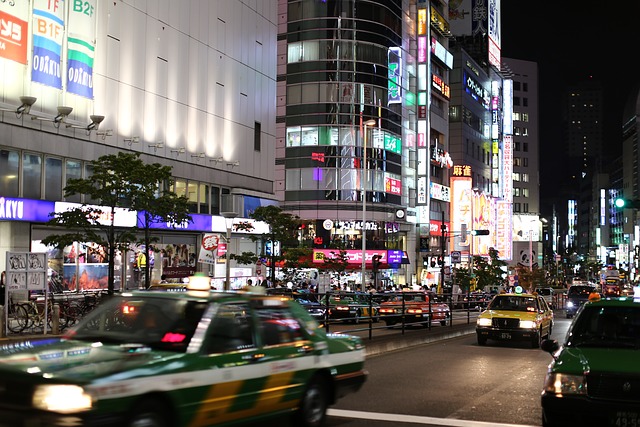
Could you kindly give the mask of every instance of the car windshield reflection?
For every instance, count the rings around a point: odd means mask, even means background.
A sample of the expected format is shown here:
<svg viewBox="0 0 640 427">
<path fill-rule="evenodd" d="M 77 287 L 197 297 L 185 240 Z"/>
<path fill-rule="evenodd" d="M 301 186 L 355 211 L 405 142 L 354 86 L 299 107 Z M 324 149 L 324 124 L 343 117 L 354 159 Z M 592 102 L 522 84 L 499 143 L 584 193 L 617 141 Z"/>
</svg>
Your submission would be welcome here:
<svg viewBox="0 0 640 427">
<path fill-rule="evenodd" d="M 494 297 L 488 307 L 489 310 L 518 311 L 527 311 L 531 312 L 536 311 L 536 299 L 533 297 L 524 297 L 504 295 Z"/>
<path fill-rule="evenodd" d="M 582 315 L 574 322 L 568 336 L 567 346 L 576 347 L 629 348 L 636 349 L 640 348 L 640 308 L 624 307 L 585 307 Z"/>
<path fill-rule="evenodd" d="M 136 343 L 156 349 L 180 352 L 185 352 L 203 314 L 207 303 L 190 300 L 147 297 L 132 297 L 114 297 L 101 304 L 84 318 L 80 323 L 65 334 L 64 338 L 68 339 L 127 344 Z"/>
</svg>

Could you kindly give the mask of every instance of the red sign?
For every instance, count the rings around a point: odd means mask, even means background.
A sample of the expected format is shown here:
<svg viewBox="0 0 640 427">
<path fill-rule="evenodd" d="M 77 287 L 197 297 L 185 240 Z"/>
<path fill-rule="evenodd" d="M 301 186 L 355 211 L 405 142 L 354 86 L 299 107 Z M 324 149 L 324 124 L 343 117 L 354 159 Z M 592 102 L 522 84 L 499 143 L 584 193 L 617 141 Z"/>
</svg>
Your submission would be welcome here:
<svg viewBox="0 0 640 427">
<path fill-rule="evenodd" d="M 219 243 L 218 246 L 218 257 L 224 257 L 226 254 L 227 248 L 227 244 L 225 243 Z"/>
<path fill-rule="evenodd" d="M 216 249 L 218 247 L 219 241 L 219 236 L 215 234 L 208 234 L 204 236 L 203 235 L 202 244 L 202 248 L 206 250 L 212 251 Z"/>
<path fill-rule="evenodd" d="M 23 64 L 27 64 L 27 43 L 28 27 L 26 22 L 0 10 L 0 57 L 8 59 Z"/>
<path fill-rule="evenodd" d="M 394 178 L 387 178 L 389 177 L 385 178 L 385 190 L 387 193 L 398 194 L 396 195 L 401 195 L 402 189 L 402 185 L 400 180 L 392 179 Z"/>
</svg>

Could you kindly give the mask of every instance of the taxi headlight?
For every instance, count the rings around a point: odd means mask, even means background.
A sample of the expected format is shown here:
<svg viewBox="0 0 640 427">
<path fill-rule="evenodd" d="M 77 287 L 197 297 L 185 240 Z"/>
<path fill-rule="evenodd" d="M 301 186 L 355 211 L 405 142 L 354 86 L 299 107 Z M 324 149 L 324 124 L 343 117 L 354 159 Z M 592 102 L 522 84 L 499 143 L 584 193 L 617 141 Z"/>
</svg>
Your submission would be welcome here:
<svg viewBox="0 0 640 427">
<path fill-rule="evenodd" d="M 488 318 L 478 318 L 477 321 L 477 326 L 491 326 L 492 324 L 492 319 Z"/>
<path fill-rule="evenodd" d="M 92 405 L 92 398 L 82 387 L 74 385 L 41 385 L 37 386 L 34 392 L 32 400 L 34 407 L 41 410 L 65 413 L 71 413 L 83 411 L 91 409 Z"/>
<path fill-rule="evenodd" d="M 571 301 L 567 301 L 567 303 L 566 303 L 568 308 L 574 307 L 574 303 Z"/>
<path fill-rule="evenodd" d="M 520 320 L 519 327 L 525 329 L 536 329 L 537 327 L 537 325 L 535 321 L 525 320 Z"/>
<path fill-rule="evenodd" d="M 587 393 L 586 377 L 579 375 L 573 375 L 558 373 L 548 373 L 545 378 L 544 389 L 546 392 L 558 395 L 583 395 Z"/>
</svg>

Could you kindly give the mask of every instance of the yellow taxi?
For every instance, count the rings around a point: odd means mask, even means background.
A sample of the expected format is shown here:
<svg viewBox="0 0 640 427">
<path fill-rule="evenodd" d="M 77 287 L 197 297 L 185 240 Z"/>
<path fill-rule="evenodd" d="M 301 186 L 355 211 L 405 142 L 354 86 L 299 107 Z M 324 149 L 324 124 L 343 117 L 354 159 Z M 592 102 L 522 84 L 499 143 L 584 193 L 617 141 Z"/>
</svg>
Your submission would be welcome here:
<svg viewBox="0 0 640 427">
<path fill-rule="evenodd" d="M 530 341 L 532 348 L 538 348 L 543 338 L 549 338 L 552 331 L 554 319 L 553 312 L 543 297 L 536 294 L 518 292 L 514 293 L 504 293 L 494 296 L 486 310 L 479 315 L 476 324 L 477 341 L 479 345 L 486 345 L 488 339 L 497 340 L 521 340 Z"/>
</svg>

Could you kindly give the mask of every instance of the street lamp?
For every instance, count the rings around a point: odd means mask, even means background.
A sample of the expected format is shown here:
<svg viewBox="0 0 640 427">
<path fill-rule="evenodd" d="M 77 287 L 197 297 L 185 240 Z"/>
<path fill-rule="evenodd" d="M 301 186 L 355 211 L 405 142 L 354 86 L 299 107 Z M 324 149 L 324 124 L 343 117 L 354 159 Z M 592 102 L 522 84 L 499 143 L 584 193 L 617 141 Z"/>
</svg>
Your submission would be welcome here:
<svg viewBox="0 0 640 427">
<path fill-rule="evenodd" d="M 222 212 L 221 215 L 225 218 L 226 232 L 226 242 L 227 246 L 225 256 L 226 280 L 224 286 L 224 290 L 227 291 L 231 289 L 230 282 L 230 245 L 231 235 L 234 219 L 239 215 L 235 212 Z"/>
<path fill-rule="evenodd" d="M 367 148 L 367 141 L 368 135 L 367 128 L 371 126 L 375 126 L 376 122 L 373 118 L 364 123 L 364 133 L 362 173 L 361 188 L 362 186 L 362 234 L 361 238 L 362 242 L 362 258 L 361 273 L 362 279 L 361 290 L 365 292 L 366 258 L 366 187 L 365 183 L 367 175 L 367 156 L 366 152 Z"/>
</svg>

